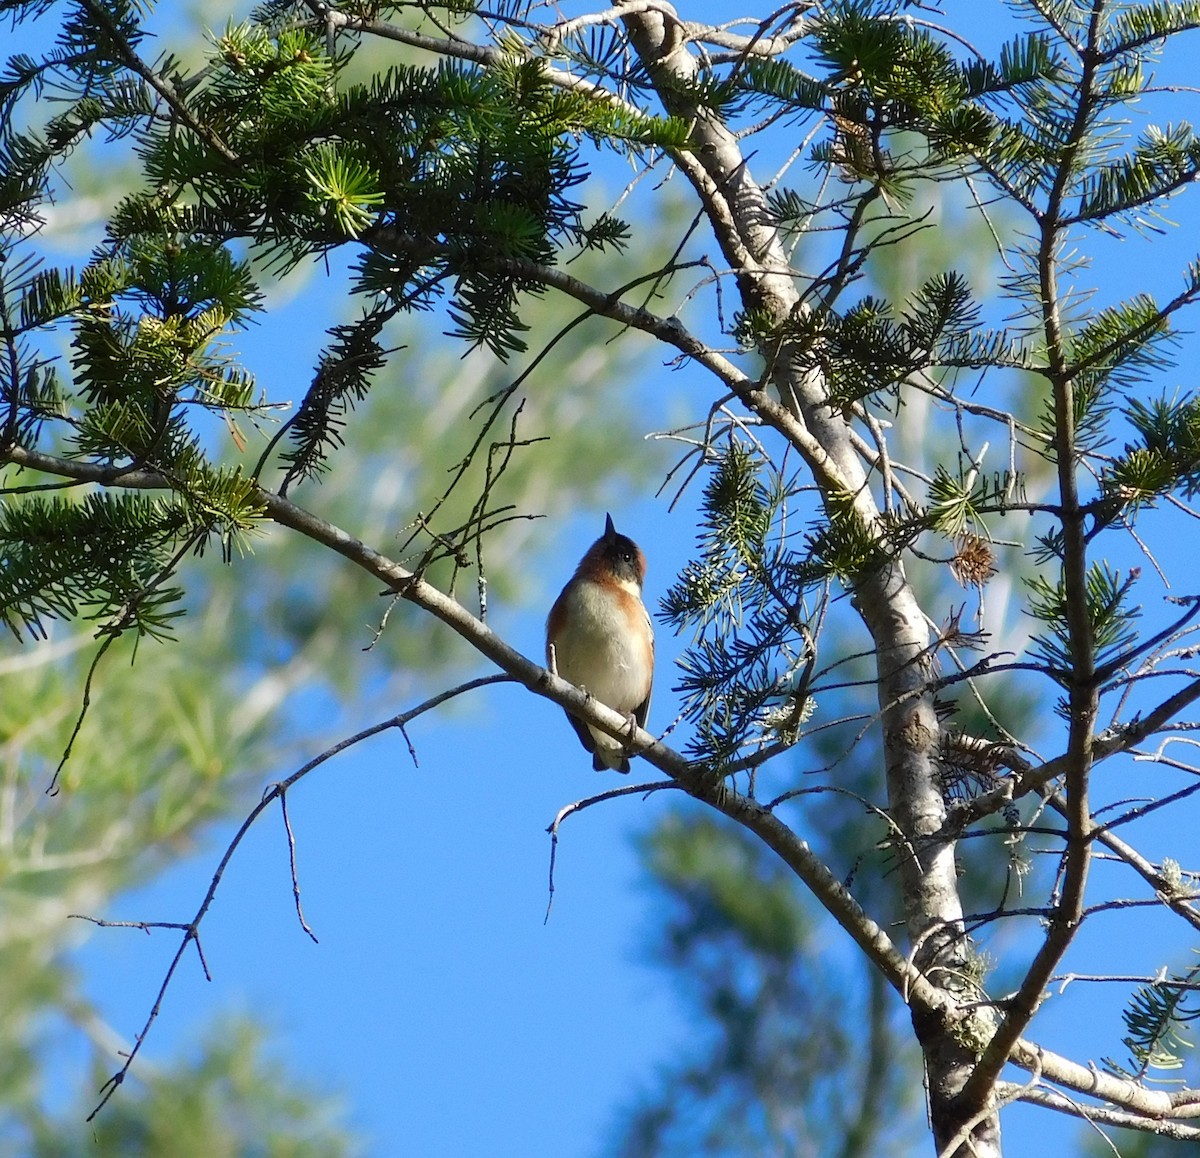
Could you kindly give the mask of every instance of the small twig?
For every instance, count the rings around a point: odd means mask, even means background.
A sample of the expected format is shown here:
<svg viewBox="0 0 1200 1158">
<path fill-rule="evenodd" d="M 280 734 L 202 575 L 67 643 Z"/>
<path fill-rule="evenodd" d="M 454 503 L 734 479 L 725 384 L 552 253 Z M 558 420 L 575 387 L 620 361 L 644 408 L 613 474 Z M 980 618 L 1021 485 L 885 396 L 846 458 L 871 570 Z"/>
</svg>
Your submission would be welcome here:
<svg viewBox="0 0 1200 1158">
<path fill-rule="evenodd" d="M 610 790 L 588 798 L 574 802 L 560 809 L 553 822 L 546 830 L 551 838 L 551 845 L 548 880 L 549 897 L 544 922 L 548 924 L 553 904 L 555 889 L 555 873 L 559 828 L 566 818 L 591 806 L 613 799 L 633 794 L 642 794 L 647 795 L 658 790 L 682 787 L 677 783 L 670 780 L 626 786 Z"/>
<path fill-rule="evenodd" d="M 89 711 L 94 678 L 100 662 L 114 642 L 129 626 L 140 603 L 175 573 L 176 568 L 206 534 L 203 529 L 190 535 L 153 578 L 127 600 L 120 613 L 99 630 L 105 637 L 88 667 L 84 683 L 81 706 L 70 736 L 46 790 L 47 795 L 54 796 L 58 794 L 57 781 L 70 758 Z"/>
<path fill-rule="evenodd" d="M 118 636 L 115 632 L 108 635 L 97 650 L 90 663 L 85 677 L 80 707 L 71 732 L 49 784 L 45 790 L 46 795 L 55 797 L 58 793 L 58 779 L 70 758 L 79 735 L 90 708 L 93 682 L 96 671 L 101 660 Z"/>
<path fill-rule="evenodd" d="M 302 908 L 300 888 L 297 875 L 295 839 L 287 808 L 286 791 L 273 784 L 271 790 L 278 789 L 278 798 L 280 802 L 283 821 L 287 838 L 289 854 L 289 862 L 296 913 L 301 927 L 314 943 L 319 943 L 318 939 L 305 919 Z"/>
<path fill-rule="evenodd" d="M 184 935 L 167 969 L 148 1017 L 132 1048 L 126 1056 L 122 1067 L 100 1087 L 100 1100 L 85 1121 L 91 1122 L 100 1112 L 123 1082 L 151 1027 L 158 1016 L 166 993 L 189 942 L 194 942 L 206 981 L 211 982 L 212 977 L 204 955 L 198 934 L 198 921 L 187 924 L 164 922 L 111 922 L 76 914 L 70 915 L 102 926 L 142 928 L 148 934 L 153 927 L 183 929 Z"/>
<path fill-rule="evenodd" d="M 1052 983 L 1058 983 L 1058 995 L 1064 993 L 1068 986 L 1076 981 L 1098 983 L 1118 983 L 1123 985 L 1151 986 L 1180 991 L 1200 991 L 1200 983 L 1176 980 L 1160 975 L 1156 976 L 1124 975 L 1094 975 L 1075 973 L 1068 973 L 1051 979 Z"/>
<path fill-rule="evenodd" d="M 133 928 L 140 929 L 149 935 L 152 929 L 158 928 L 173 929 L 184 931 L 191 929 L 191 925 L 179 922 L 153 921 L 117 921 L 97 918 L 77 913 L 69 913 L 67 919 L 80 919 L 101 927 L 116 928 Z"/>
</svg>

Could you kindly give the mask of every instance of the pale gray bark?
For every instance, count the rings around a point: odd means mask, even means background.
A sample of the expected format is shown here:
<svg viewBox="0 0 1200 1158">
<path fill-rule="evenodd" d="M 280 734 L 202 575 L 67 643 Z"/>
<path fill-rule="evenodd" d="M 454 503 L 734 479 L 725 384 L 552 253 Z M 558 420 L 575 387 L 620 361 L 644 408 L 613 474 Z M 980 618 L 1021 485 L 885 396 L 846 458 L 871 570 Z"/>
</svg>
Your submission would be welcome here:
<svg viewBox="0 0 1200 1158">
<path fill-rule="evenodd" d="M 914 964 L 929 982 L 954 1002 L 962 995 L 965 949 L 953 840 L 945 836 L 945 808 L 938 764 L 940 730 L 932 702 L 929 625 L 899 560 L 861 578 L 854 602 L 875 644 L 890 816 L 902 835 L 897 841 L 905 920 Z M 766 309 L 780 323 L 801 307 L 799 290 L 765 200 L 734 135 L 710 112 L 679 98 L 675 79 L 693 80 L 699 66 L 669 5 L 649 10 L 639 8 L 625 19 L 630 38 L 657 85 L 666 111 L 691 123 L 694 150 L 676 159 L 696 189 L 726 259 L 736 271 L 739 292 L 746 308 Z M 784 350 L 765 352 L 779 396 L 808 437 L 792 440 L 820 486 L 827 505 L 852 498 L 854 509 L 868 527 L 878 527 L 879 511 L 854 447 L 849 423 L 827 406 L 824 379 Z M 914 1025 L 924 1053 L 934 1135 L 939 1153 L 985 1156 L 1000 1154 L 999 1117 L 988 1113 L 955 1142 L 963 1124 L 955 1104 L 974 1067 L 978 1046 L 943 1016 L 913 1007 Z"/>
</svg>

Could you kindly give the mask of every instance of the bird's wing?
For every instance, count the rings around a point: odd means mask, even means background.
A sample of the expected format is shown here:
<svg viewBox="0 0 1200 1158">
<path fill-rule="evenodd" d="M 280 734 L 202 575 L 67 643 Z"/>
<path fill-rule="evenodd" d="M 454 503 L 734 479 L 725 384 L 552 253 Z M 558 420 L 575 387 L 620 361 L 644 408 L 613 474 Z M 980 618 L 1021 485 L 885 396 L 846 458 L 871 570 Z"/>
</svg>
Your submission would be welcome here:
<svg viewBox="0 0 1200 1158">
<path fill-rule="evenodd" d="M 589 729 L 585 724 L 570 713 L 563 711 L 586 751 L 594 754 L 596 750 L 596 742 Z"/>
<path fill-rule="evenodd" d="M 640 728 L 645 729 L 650 704 L 653 684 L 653 671 L 655 651 L 654 638 L 652 623 L 648 612 L 646 612 L 647 631 L 650 654 L 650 679 L 646 697 L 641 704 L 634 709 L 634 716 Z"/>
</svg>

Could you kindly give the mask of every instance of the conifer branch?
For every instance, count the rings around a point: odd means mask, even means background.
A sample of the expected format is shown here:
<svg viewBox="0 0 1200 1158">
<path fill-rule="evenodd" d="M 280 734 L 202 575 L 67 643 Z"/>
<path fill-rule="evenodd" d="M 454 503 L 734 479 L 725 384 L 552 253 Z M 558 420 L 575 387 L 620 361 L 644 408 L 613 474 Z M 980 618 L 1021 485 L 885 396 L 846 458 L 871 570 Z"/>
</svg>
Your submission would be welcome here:
<svg viewBox="0 0 1200 1158">
<path fill-rule="evenodd" d="M 111 15 L 100 0 L 81 0 L 85 8 L 105 31 L 118 54 L 127 67 L 148 83 L 165 101 L 183 124 L 193 131 L 227 162 L 233 166 L 239 163 L 239 156 L 228 147 L 212 129 L 198 120 L 193 114 L 186 101 L 170 82 L 145 64 L 125 39 Z"/>
</svg>

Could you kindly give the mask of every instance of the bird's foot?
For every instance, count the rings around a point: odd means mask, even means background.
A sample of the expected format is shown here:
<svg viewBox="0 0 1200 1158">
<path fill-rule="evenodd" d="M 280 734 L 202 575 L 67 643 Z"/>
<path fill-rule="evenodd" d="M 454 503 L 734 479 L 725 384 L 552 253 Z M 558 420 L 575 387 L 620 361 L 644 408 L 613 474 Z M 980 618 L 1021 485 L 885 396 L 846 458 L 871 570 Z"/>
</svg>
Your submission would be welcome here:
<svg viewBox="0 0 1200 1158">
<path fill-rule="evenodd" d="M 636 714 L 632 712 L 627 714 L 626 721 L 628 729 L 628 735 L 624 740 L 623 746 L 626 755 L 632 754 L 632 751 L 638 728 L 638 724 Z"/>
</svg>

